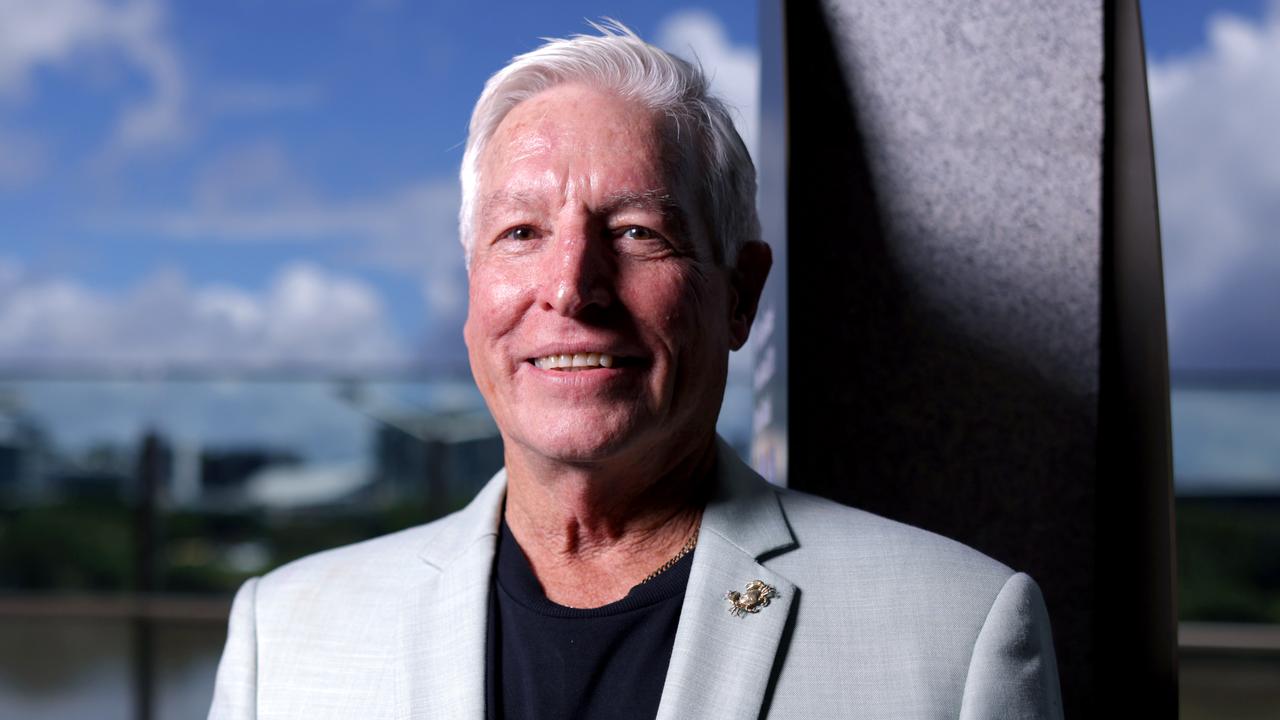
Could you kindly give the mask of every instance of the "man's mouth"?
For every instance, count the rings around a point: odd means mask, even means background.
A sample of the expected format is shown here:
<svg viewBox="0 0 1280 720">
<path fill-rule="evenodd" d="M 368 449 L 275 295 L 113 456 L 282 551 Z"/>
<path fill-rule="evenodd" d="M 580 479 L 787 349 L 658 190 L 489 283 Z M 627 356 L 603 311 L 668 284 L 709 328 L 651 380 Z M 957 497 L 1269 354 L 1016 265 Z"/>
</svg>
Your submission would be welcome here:
<svg viewBox="0 0 1280 720">
<path fill-rule="evenodd" d="M 575 353 L 573 354 L 555 354 L 531 359 L 530 362 L 540 369 L 547 370 L 572 371 L 614 367 L 618 360 L 615 356 L 603 353 Z"/>
</svg>

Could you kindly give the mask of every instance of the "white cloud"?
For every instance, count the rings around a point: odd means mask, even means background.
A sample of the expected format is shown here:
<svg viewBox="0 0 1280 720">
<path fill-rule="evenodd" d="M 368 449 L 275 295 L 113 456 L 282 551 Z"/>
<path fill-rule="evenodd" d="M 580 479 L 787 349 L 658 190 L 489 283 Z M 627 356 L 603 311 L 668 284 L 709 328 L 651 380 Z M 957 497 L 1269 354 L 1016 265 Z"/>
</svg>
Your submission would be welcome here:
<svg viewBox="0 0 1280 720">
<path fill-rule="evenodd" d="M 0 97 L 19 101 L 29 94 L 32 75 L 43 66 L 58 66 L 90 53 L 104 53 L 104 57 L 119 58 L 146 77 L 149 87 L 149 96 L 123 106 L 103 158 L 119 158 L 150 147 L 170 144 L 182 138 L 186 129 L 184 114 L 186 84 L 179 59 L 164 32 L 164 13 L 157 0 L 132 0 L 128 3 L 105 0 L 8 0 L 0 4 Z"/>
<path fill-rule="evenodd" d="M 97 3 L 84 0 L 12 0 L 0 4 L 0 92 L 11 97 L 20 96 L 28 90 L 29 76 L 40 65 L 61 63 L 87 39 L 99 39 L 103 7 Z"/>
<path fill-rule="evenodd" d="M 341 260 L 415 278 L 421 282 L 428 325 L 458 325 L 465 308 L 466 277 L 455 223 L 460 194 L 454 177 L 419 180 L 372 197 L 338 200 L 320 198 L 292 167 L 282 149 L 269 142 L 258 142 L 241 147 L 216 159 L 197 177 L 191 208 L 107 219 L 106 223 L 123 229 L 193 242 L 243 243 L 339 243 Z"/>
<path fill-rule="evenodd" d="M 1210 19 L 1208 46 L 1201 52 L 1149 65 L 1149 79 L 1158 175 L 1172 363 L 1176 367 L 1280 367 L 1280 328 L 1273 319 L 1280 302 L 1280 161 L 1280 39 L 1280 3 L 1273 3 L 1265 19 L 1258 23 L 1223 14 Z"/>
<path fill-rule="evenodd" d="M 679 11 L 665 18 L 659 29 L 657 44 L 672 53 L 692 62 L 699 63 L 711 78 L 713 91 L 730 106 L 738 129 L 753 157 L 757 156 L 759 117 L 759 55 L 754 47 L 733 45 L 721 21 L 708 11 L 691 9 Z"/>
<path fill-rule="evenodd" d="M 388 320 L 380 296 L 365 283 L 302 262 L 283 268 L 261 292 L 224 285 L 192 286 L 179 272 L 160 271 L 127 291 L 114 294 L 91 289 L 72 279 L 31 277 L 15 262 L 0 261 L 0 363 L 25 366 L 109 367 L 137 369 L 199 368 L 256 369 L 279 367 L 312 366 L 329 369 L 395 367 L 407 357 Z"/>
</svg>

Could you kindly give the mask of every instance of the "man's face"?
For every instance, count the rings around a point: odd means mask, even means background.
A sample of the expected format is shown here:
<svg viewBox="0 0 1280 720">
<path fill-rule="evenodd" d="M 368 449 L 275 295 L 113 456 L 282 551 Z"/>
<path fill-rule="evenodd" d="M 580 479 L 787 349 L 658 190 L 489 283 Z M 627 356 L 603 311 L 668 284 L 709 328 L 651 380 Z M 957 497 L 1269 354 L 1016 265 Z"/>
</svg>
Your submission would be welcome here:
<svg viewBox="0 0 1280 720">
<path fill-rule="evenodd" d="M 655 461 L 695 442 L 705 442 L 715 423 L 723 393 L 729 349 L 745 341 L 745 333 L 731 330 L 730 314 L 734 296 L 728 273 L 715 264 L 693 193 L 678 177 L 690 177 L 669 145 L 663 119 L 635 103 L 579 85 L 560 85 L 523 102 L 506 116 L 481 158 L 470 276 L 470 301 L 465 336 L 473 373 L 509 448 L 558 462 L 591 463 L 628 458 Z"/>
</svg>

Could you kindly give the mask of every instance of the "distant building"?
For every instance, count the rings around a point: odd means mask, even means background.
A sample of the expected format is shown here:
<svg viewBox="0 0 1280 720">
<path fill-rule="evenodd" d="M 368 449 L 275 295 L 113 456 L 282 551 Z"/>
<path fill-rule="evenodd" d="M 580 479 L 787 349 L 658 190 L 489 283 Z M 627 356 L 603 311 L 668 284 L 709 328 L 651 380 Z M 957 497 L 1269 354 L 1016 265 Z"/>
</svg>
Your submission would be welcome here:
<svg viewBox="0 0 1280 720">
<path fill-rule="evenodd" d="M 46 433 L 33 417 L 23 411 L 16 397 L 7 394 L 0 397 L 0 496 L 30 498 L 48 495 L 49 489 L 44 481 L 51 462 L 51 453 Z"/>
<path fill-rule="evenodd" d="M 82 499 L 109 501 L 124 501 L 134 496 L 136 480 L 133 476 L 109 470 L 77 469 L 72 468 L 57 472 L 51 476 L 51 485 L 56 487 L 63 499 Z"/>
<path fill-rule="evenodd" d="M 495 423 L 486 412 L 459 412 L 441 414 L 382 418 L 375 435 L 375 476 L 381 493 L 394 498 L 421 499 L 446 505 L 456 505 L 470 498 L 503 465 L 502 442 Z"/>
<path fill-rule="evenodd" d="M 201 492 L 204 499 L 221 503 L 236 503 L 245 500 L 246 486 L 251 478 L 270 466 L 297 466 L 303 461 L 295 452 L 262 447 L 249 447 L 205 448 L 200 452 L 199 471 Z"/>
<path fill-rule="evenodd" d="M 164 492 L 172 473 L 173 458 L 171 449 L 162 437 L 155 435 L 154 454 L 146 458 L 151 464 L 149 477 L 143 468 L 144 454 L 143 448 L 150 435 L 144 434 L 136 445 L 120 445 L 106 442 L 93 445 L 75 458 L 62 458 L 57 469 L 50 472 L 48 483 L 62 499 L 82 499 L 127 502 L 138 501 L 144 491 L 144 481 L 149 478 L 155 483 L 153 491 L 157 493 Z"/>
<path fill-rule="evenodd" d="M 359 461 L 343 463 L 276 464 L 267 466 L 255 473 L 246 483 L 243 500 L 252 506 L 280 511 L 308 510 L 342 506 L 361 502 L 369 488 L 370 476 L 365 464 Z"/>
</svg>

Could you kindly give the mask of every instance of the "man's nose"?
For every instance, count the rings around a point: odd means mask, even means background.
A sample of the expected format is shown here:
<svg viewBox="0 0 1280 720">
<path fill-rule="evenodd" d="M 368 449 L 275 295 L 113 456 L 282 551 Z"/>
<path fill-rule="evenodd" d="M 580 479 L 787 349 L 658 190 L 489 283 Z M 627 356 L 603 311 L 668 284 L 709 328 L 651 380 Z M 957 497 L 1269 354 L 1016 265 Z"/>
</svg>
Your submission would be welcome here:
<svg viewBox="0 0 1280 720">
<path fill-rule="evenodd" d="M 589 231 L 589 227 L 582 225 L 561 230 L 553 240 L 542 285 L 544 306 L 564 316 L 578 316 L 592 308 L 606 308 L 612 303 L 614 296 L 612 264 L 607 243 Z"/>
</svg>

